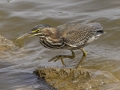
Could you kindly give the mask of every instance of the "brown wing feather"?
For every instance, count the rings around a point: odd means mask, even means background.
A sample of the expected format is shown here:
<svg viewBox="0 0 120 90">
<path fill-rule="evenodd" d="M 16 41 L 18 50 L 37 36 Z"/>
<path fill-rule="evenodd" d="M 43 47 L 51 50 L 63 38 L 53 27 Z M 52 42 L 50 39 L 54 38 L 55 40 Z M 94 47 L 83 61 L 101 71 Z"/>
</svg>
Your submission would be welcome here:
<svg viewBox="0 0 120 90">
<path fill-rule="evenodd" d="M 77 47 L 85 44 L 85 41 L 86 43 L 88 39 L 93 36 L 96 31 L 96 28 L 99 28 L 94 26 L 96 25 L 94 23 L 90 24 L 86 24 L 74 23 L 68 23 L 70 24 L 66 24 L 58 26 L 58 29 L 61 30 L 59 31 L 63 33 L 61 34 L 65 41 L 65 43 L 73 47 Z"/>
</svg>

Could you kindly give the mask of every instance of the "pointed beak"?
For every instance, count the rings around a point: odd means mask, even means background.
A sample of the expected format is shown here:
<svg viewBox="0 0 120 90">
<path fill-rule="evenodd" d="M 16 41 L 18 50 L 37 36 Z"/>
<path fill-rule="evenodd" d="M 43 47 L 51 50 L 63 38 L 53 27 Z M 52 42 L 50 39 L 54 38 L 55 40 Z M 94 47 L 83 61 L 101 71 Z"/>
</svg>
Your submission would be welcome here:
<svg viewBox="0 0 120 90">
<path fill-rule="evenodd" d="M 29 37 L 35 36 L 30 33 L 25 33 L 27 34 L 24 34 L 21 36 L 17 38 L 17 40 L 22 39 Z"/>
<path fill-rule="evenodd" d="M 28 32 L 29 36 L 29 37 L 36 36 L 41 36 L 43 34 L 41 32 L 37 30 L 35 30 Z"/>
<path fill-rule="evenodd" d="M 30 32 L 26 33 L 21 36 L 17 38 L 17 40 L 22 39 L 29 37 L 36 36 L 39 34 L 33 31 Z"/>
<path fill-rule="evenodd" d="M 34 36 L 38 36 L 40 34 L 33 31 L 32 31 L 27 33 L 29 36 L 30 37 Z"/>
</svg>

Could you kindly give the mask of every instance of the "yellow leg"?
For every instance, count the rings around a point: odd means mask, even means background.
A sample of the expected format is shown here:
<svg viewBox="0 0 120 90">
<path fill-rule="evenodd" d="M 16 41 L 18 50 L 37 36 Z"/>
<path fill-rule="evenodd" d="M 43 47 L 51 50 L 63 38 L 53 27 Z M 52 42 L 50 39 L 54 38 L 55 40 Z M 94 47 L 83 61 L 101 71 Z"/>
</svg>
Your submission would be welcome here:
<svg viewBox="0 0 120 90">
<path fill-rule="evenodd" d="M 86 58 L 87 54 L 87 53 L 83 48 L 79 49 L 83 52 L 83 56 L 85 56 Z"/>
<path fill-rule="evenodd" d="M 63 58 L 68 58 L 72 59 L 75 58 L 75 52 L 74 54 L 73 50 L 71 50 L 72 54 L 71 56 L 69 55 L 58 55 L 49 60 L 48 62 L 52 61 L 56 62 L 57 60 L 61 60 L 62 64 L 62 65 L 66 65 L 65 64 L 63 60 Z"/>
<path fill-rule="evenodd" d="M 81 59 L 77 65 L 76 68 L 80 67 L 79 66 L 83 61 L 86 57 L 87 56 L 87 52 L 82 48 L 80 49 L 83 53 L 83 55 Z"/>
<path fill-rule="evenodd" d="M 62 65 L 66 66 L 63 60 L 63 58 L 61 58 Z"/>
</svg>

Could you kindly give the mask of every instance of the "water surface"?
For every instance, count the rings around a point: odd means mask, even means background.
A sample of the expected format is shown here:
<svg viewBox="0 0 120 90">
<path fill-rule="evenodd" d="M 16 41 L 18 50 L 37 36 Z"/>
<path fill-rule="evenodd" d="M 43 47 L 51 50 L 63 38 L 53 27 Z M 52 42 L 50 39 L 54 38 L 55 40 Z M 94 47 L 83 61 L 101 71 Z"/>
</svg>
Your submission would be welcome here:
<svg viewBox="0 0 120 90">
<path fill-rule="evenodd" d="M 42 23 L 48 24 L 52 26 L 56 26 L 62 24 L 70 22 L 78 22 L 82 23 L 95 22 L 99 22 L 104 28 L 104 29 L 107 33 L 100 38 L 96 41 L 85 47 L 85 49 L 88 53 L 88 57 L 84 61 L 81 66 L 85 68 L 88 68 L 106 71 L 112 72 L 111 73 L 120 80 L 120 39 L 119 41 L 120 35 L 120 1 L 118 0 L 88 0 L 56 0 L 26 0 L 28 1 L 22 0 L 9 0 L 9 2 L 6 0 L 2 0 L 0 3 L 0 35 L 1 35 L 9 39 L 14 41 L 17 38 L 23 34 L 30 31 L 35 25 Z M 49 59 L 56 55 L 63 54 L 72 54 L 68 51 L 58 50 L 50 50 L 45 48 L 39 44 L 39 40 L 37 37 L 33 37 L 25 40 L 24 46 L 19 49 L 20 50 L 14 51 L 0 52 L 0 90 L 33 90 L 39 88 L 43 88 L 43 90 L 50 88 L 50 86 L 49 85 L 45 85 L 43 81 L 37 79 L 37 78 L 32 72 L 40 66 L 49 67 L 62 67 L 62 65 L 60 61 L 55 62 L 48 62 Z M 65 62 L 66 63 L 68 67 L 74 67 L 80 59 L 82 54 L 80 50 L 76 51 L 76 58 L 73 60 L 66 59 Z M 110 90 L 116 90 L 114 89 L 110 88 L 112 89 Z M 116 88 L 120 88 L 119 86 Z"/>
</svg>

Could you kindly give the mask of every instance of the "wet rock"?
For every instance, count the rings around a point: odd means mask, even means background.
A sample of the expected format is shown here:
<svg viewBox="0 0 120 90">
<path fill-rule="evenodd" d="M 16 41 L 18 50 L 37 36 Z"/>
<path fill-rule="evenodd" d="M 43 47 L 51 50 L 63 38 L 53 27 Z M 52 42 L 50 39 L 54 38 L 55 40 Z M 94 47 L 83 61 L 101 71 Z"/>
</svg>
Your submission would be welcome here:
<svg viewBox="0 0 120 90">
<path fill-rule="evenodd" d="M 5 70 L 7 69 L 6 66 L 9 66 L 10 65 L 11 66 L 11 65 L 14 65 L 14 60 L 11 60 L 14 59 L 14 57 L 17 59 L 16 57 L 19 57 L 21 55 L 21 53 L 18 53 L 18 51 L 20 51 L 22 49 L 19 47 L 19 43 L 15 43 L 10 40 L 6 39 L 6 38 L 0 35 L 0 59 L 1 61 L 4 60 L 5 61 L 6 60 L 7 62 L 4 62 L 4 64 L 2 62 L 1 65 L 3 64 L 3 66 L 1 66 L 1 68 L 6 68 Z M 57 90 L 53 88 L 53 87 L 48 84 L 44 80 L 39 80 L 42 81 L 40 82 L 40 86 L 35 84 L 35 85 L 31 86 L 28 85 L 29 86 L 21 87 L 21 88 L 19 88 L 19 90 L 33 90 L 33 87 L 35 90 Z M 15 72 L 11 72 L 11 71 L 9 71 L 9 68 L 8 69 L 7 72 L 14 73 L 12 75 L 16 77 L 14 74 L 19 74 Z M 13 69 L 16 69 L 17 68 L 19 70 L 17 67 L 14 67 L 14 66 L 11 68 L 11 70 Z M 19 78 L 18 78 L 18 81 L 19 81 Z M 17 66 L 16 64 L 15 66 Z M 18 65 L 19 68 L 19 65 Z M 3 71 L 6 72 L 6 71 Z M 18 41 L 18 42 L 20 42 Z M 4 65 L 6 65 L 4 66 Z M 21 40 L 22 41 L 22 40 Z M 0 90 L 1 90 L 1 89 Z M 11 89 L 10 90 L 11 90 Z"/>
<path fill-rule="evenodd" d="M 37 74 L 37 75 L 45 80 L 51 85 L 59 90 L 99 90 L 98 88 L 103 86 L 107 84 L 111 84 L 117 82 L 118 82 L 120 81 L 116 78 L 110 73 L 106 71 L 92 70 L 91 68 L 90 70 L 82 68 L 75 69 L 69 68 L 44 68 L 40 67 L 39 69 L 34 72 Z"/>
<path fill-rule="evenodd" d="M 19 52 L 19 47 L 15 45 L 12 41 L 7 39 L 4 37 L 0 35 L 0 60 L 4 60 L 5 62 L 5 60 L 9 62 L 12 62 L 13 64 L 13 59 L 12 58 L 14 58 L 14 56 L 18 55 L 16 54 L 18 50 Z M 10 59 L 10 58 L 11 58 L 11 59 Z"/>
<path fill-rule="evenodd" d="M 98 90 L 120 90 L 120 82 L 117 83 L 109 84 L 108 84 L 98 88 L 100 89 Z"/>
<path fill-rule="evenodd" d="M 0 35 L 0 51 L 3 51 L 15 49 L 16 47 L 13 42 Z"/>
</svg>

